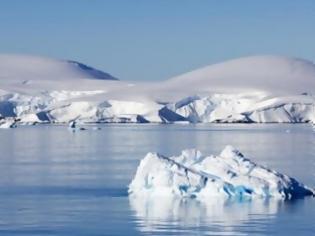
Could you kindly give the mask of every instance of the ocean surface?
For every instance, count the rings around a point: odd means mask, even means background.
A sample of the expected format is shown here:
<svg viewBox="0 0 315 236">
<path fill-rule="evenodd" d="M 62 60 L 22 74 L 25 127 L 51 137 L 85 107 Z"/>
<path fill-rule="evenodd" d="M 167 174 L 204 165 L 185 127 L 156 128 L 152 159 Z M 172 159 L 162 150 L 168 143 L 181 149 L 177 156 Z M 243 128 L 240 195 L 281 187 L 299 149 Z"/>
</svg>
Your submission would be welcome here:
<svg viewBox="0 0 315 236">
<path fill-rule="evenodd" d="M 236 147 L 246 156 L 258 163 L 289 175 L 310 186 L 315 187 L 315 132 L 307 125 L 277 124 L 259 125 L 253 124 L 181 125 L 122 124 L 116 125 L 98 125 L 102 130 L 92 130 L 92 126 L 87 126 L 88 130 L 71 133 L 65 126 L 21 126 L 16 129 L 0 130 L 0 235 L 54 235 L 58 236 L 81 235 L 257 235 L 315 235 L 315 197 L 292 201 L 259 201 L 218 203 L 211 201 L 203 203 L 193 199 L 184 201 L 170 202 L 160 199 L 153 201 L 135 201 L 128 198 L 127 187 L 133 177 L 140 160 L 150 151 L 159 152 L 165 155 L 178 155 L 182 149 L 196 148 L 207 154 L 217 154 L 228 144 Z"/>
</svg>

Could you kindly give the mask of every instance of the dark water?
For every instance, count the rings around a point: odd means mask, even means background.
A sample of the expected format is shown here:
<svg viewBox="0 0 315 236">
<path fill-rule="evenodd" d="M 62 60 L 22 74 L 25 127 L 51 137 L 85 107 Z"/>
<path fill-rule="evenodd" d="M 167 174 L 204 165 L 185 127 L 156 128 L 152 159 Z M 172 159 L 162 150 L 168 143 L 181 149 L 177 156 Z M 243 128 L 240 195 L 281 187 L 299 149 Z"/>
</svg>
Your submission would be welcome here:
<svg viewBox="0 0 315 236">
<path fill-rule="evenodd" d="M 291 202 L 262 201 L 248 202 L 203 203 L 193 200 L 189 201 L 169 202 L 160 198 L 153 202 L 128 200 L 127 187 L 133 176 L 140 159 L 149 151 L 157 151 L 167 155 L 179 153 L 182 149 L 196 147 L 206 154 L 219 153 L 225 145 L 230 144 L 238 148 L 247 156 L 259 163 L 294 177 L 308 185 L 315 186 L 315 133 L 308 125 L 282 125 L 109 125 L 103 125 L 101 130 L 90 130 L 73 133 L 60 126 L 19 127 L 18 129 L 0 130 L 0 235 L 165 235 L 260 235 L 264 234 L 291 235 L 315 235 L 315 198 L 308 198 Z"/>
</svg>

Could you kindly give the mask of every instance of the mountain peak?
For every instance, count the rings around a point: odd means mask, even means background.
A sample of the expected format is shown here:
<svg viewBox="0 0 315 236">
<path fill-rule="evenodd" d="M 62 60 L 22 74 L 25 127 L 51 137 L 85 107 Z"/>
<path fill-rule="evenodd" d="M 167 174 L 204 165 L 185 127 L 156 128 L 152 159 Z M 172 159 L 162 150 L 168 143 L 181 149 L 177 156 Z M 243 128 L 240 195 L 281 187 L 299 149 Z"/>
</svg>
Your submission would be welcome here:
<svg viewBox="0 0 315 236">
<path fill-rule="evenodd" d="M 312 62 L 303 59 L 271 55 L 263 55 L 259 56 L 244 57 L 223 62 L 207 66 L 178 76 L 170 79 L 168 82 L 171 86 L 176 86 L 187 87 L 191 89 L 204 89 L 219 88 L 227 91 L 241 89 L 249 89 L 269 91 L 283 91 L 296 93 L 311 92 L 315 92 L 315 66 Z"/>
<path fill-rule="evenodd" d="M 109 74 L 102 71 L 76 61 L 71 61 L 54 59 L 46 57 L 26 55 L 12 54 L 0 54 L 0 79 L 12 79 L 35 80 L 56 80 L 79 79 L 86 79 L 109 80 L 118 80 Z"/>
</svg>

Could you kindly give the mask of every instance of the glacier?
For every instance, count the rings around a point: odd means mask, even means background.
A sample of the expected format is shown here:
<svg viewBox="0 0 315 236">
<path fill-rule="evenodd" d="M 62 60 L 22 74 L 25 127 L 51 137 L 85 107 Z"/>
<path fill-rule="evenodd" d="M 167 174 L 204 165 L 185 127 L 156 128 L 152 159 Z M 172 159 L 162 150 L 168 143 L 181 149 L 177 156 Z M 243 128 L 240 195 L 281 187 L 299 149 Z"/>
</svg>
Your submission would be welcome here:
<svg viewBox="0 0 315 236">
<path fill-rule="evenodd" d="M 242 58 L 212 65 L 163 81 L 150 83 L 122 81 L 111 75 L 78 62 L 34 56 L 10 55 L 0 55 L 0 119 L 15 119 L 18 124 L 59 123 L 67 123 L 75 119 L 82 123 L 214 123 L 300 123 L 315 122 L 315 65 L 311 62 L 301 59 L 276 56 L 255 56 Z"/>
<path fill-rule="evenodd" d="M 208 200 L 213 198 L 247 200 L 252 199 L 294 199 L 315 195 L 315 191 L 299 182 L 293 178 L 257 164 L 248 159 L 239 151 L 231 146 L 226 146 L 220 154 L 207 156 L 195 149 L 184 150 L 179 156 L 168 157 L 157 153 L 148 153 L 141 161 L 138 167 L 135 175 L 129 186 L 128 192 L 132 197 L 141 198 L 177 197 L 180 198 L 192 198 L 200 200 Z"/>
</svg>

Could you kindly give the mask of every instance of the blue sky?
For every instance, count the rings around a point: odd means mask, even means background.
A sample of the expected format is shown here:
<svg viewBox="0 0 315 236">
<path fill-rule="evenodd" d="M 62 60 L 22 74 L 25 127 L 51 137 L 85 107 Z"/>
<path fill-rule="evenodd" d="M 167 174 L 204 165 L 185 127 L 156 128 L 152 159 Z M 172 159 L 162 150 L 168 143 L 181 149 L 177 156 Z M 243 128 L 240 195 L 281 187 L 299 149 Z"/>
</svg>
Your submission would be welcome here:
<svg viewBox="0 0 315 236">
<path fill-rule="evenodd" d="M 1 0 L 0 11 L 0 53 L 16 53 L 40 55 L 58 58 L 76 60 L 96 67 L 124 80 L 161 80 L 210 64 L 237 57 L 261 54 L 272 54 L 292 56 L 315 60 L 315 1 L 311 0 L 266 0 L 262 1 L 250 0 L 189 0 L 85 0 Z"/>
</svg>

